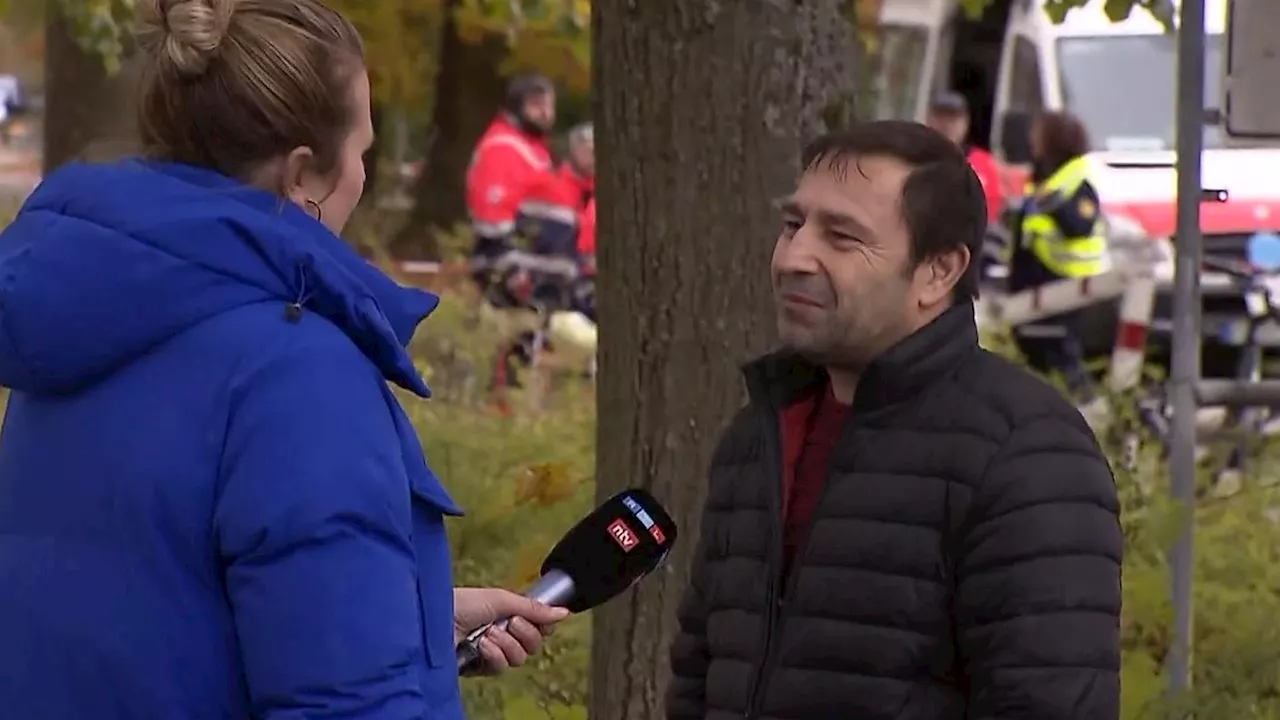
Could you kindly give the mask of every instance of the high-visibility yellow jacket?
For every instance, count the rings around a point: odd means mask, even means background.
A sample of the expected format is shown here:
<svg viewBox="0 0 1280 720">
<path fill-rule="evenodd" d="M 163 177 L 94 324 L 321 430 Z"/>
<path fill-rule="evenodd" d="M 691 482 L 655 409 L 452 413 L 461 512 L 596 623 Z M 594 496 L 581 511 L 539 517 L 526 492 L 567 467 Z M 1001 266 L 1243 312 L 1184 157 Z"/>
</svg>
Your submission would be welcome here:
<svg viewBox="0 0 1280 720">
<path fill-rule="evenodd" d="M 1039 185 L 1029 184 L 1020 231 L 1020 243 L 1050 272 L 1063 278 L 1081 278 L 1099 275 L 1110 269 L 1105 224 L 1094 194 L 1081 192 L 1087 181 L 1087 165 L 1084 157 L 1078 157 L 1066 163 Z M 1071 217 L 1074 234 L 1063 231 L 1063 217 Z M 1083 234 L 1079 233 L 1082 226 L 1089 229 Z"/>
</svg>

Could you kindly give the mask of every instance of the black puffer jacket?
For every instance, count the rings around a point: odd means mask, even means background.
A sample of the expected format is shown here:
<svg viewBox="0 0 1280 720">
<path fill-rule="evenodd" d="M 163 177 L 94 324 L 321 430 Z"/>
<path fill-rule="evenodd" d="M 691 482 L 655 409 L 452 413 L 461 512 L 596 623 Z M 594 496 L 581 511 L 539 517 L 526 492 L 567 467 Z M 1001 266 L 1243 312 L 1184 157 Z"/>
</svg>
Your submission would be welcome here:
<svg viewBox="0 0 1280 720">
<path fill-rule="evenodd" d="M 1013 364 L 978 348 L 971 304 L 962 303 L 884 355 L 864 375 L 796 570 L 782 582 L 779 411 L 825 381 L 822 372 L 793 357 L 769 356 L 745 369 L 752 402 L 734 419 L 715 456 L 694 575 L 682 603 L 666 714 L 672 720 L 1115 720 L 1119 713 L 1119 627 L 1122 539 L 1113 477 L 1084 419 L 1059 393 Z"/>
</svg>

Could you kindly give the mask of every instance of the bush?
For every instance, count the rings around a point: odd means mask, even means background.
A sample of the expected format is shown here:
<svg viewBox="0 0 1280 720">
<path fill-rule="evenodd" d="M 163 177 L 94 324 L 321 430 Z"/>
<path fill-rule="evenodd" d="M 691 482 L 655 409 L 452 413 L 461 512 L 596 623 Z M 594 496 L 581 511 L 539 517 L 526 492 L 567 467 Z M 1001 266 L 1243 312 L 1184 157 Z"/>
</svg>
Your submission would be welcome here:
<svg viewBox="0 0 1280 720">
<path fill-rule="evenodd" d="M 498 585 L 520 590 L 536 579 L 544 555 L 566 530 L 594 505 L 595 405 L 592 390 L 581 382 L 566 382 L 542 402 L 543 412 L 533 414 L 519 396 L 512 404 L 517 412 L 505 418 L 488 407 L 481 389 L 486 387 L 503 328 L 488 315 L 478 319 L 468 303 L 448 295 L 418 334 L 413 348 L 435 393 L 431 402 L 405 397 L 403 402 L 422 440 L 433 468 L 468 515 L 450 522 L 450 535 L 459 585 Z M 531 665 L 496 679 L 469 679 L 462 681 L 469 718 L 480 720 L 569 720 L 586 718 L 590 618 L 576 617 L 566 621 Z"/>
<path fill-rule="evenodd" d="M 1154 442 L 1145 442 L 1130 471 L 1124 468 L 1125 451 L 1110 427 L 1099 427 L 1099 439 L 1115 471 L 1122 508 L 1122 524 L 1126 545 L 1123 573 L 1124 593 L 1122 620 L 1122 720 L 1183 720 L 1189 712 L 1200 718 L 1280 718 L 1280 628 L 1273 620 L 1280 601 L 1280 497 L 1274 482 L 1279 476 L 1263 461 L 1274 449 L 1260 444 L 1254 467 L 1263 469 L 1232 493 L 1220 493 L 1196 506 L 1195 519 L 1194 689 L 1174 708 L 1166 698 L 1168 678 L 1163 668 L 1172 642 L 1172 611 L 1168 554 L 1185 514 L 1169 497 L 1168 468 Z M 1003 354 L 1017 355 L 1008 336 L 984 337 L 984 345 Z M 1123 410 L 1133 407 L 1133 398 L 1111 397 L 1117 424 L 1131 421 Z M 1201 488 L 1208 489 L 1211 476 L 1208 465 L 1202 469 Z"/>
<path fill-rule="evenodd" d="M 504 419 L 485 409 L 431 402 L 409 402 L 405 405 L 419 432 L 433 467 L 468 515 L 451 522 L 450 535 L 459 585 L 497 585 L 520 590 L 536 579 L 544 555 L 567 528 L 592 509 L 593 501 L 594 407 L 581 392 L 566 391 L 557 395 L 549 412 L 553 420 L 520 416 Z M 578 616 L 565 622 L 530 668 L 511 672 L 501 679 L 463 680 L 469 718 L 503 720 L 546 718 L 585 718 L 589 645 L 589 619 Z"/>
</svg>

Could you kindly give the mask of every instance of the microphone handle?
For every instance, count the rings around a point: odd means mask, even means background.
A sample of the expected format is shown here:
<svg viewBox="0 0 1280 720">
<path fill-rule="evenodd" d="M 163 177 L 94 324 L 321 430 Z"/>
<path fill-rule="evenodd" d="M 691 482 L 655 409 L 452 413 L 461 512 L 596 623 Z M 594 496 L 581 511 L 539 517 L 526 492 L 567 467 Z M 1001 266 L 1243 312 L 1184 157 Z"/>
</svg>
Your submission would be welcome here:
<svg viewBox="0 0 1280 720">
<path fill-rule="evenodd" d="M 536 581 L 525 593 L 525 597 L 548 606 L 563 606 L 573 597 L 575 588 L 571 577 L 559 570 L 551 570 Z M 456 648 L 457 666 L 460 674 L 466 674 L 476 669 L 481 659 L 479 648 L 480 642 L 493 627 L 505 631 L 511 618 L 503 618 L 495 622 L 484 625 L 474 630 L 463 639 Z"/>
</svg>

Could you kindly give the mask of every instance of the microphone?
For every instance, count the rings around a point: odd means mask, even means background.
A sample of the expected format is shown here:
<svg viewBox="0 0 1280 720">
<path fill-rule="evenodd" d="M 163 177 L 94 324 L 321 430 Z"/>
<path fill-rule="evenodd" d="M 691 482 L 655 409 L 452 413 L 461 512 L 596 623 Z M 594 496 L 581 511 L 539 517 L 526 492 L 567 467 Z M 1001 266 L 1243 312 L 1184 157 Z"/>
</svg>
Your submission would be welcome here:
<svg viewBox="0 0 1280 720">
<path fill-rule="evenodd" d="M 596 607 L 620 594 L 662 564 L 677 538 L 678 528 L 670 516 L 651 494 L 641 489 L 629 489 L 611 497 L 567 532 L 546 557 L 541 567 L 541 576 L 525 593 L 526 597 L 547 605 L 567 608 L 574 614 Z M 456 650 L 459 673 L 469 672 L 480 657 L 479 642 L 492 627 L 506 628 L 509 617 L 476 629 L 460 642 Z"/>
</svg>

